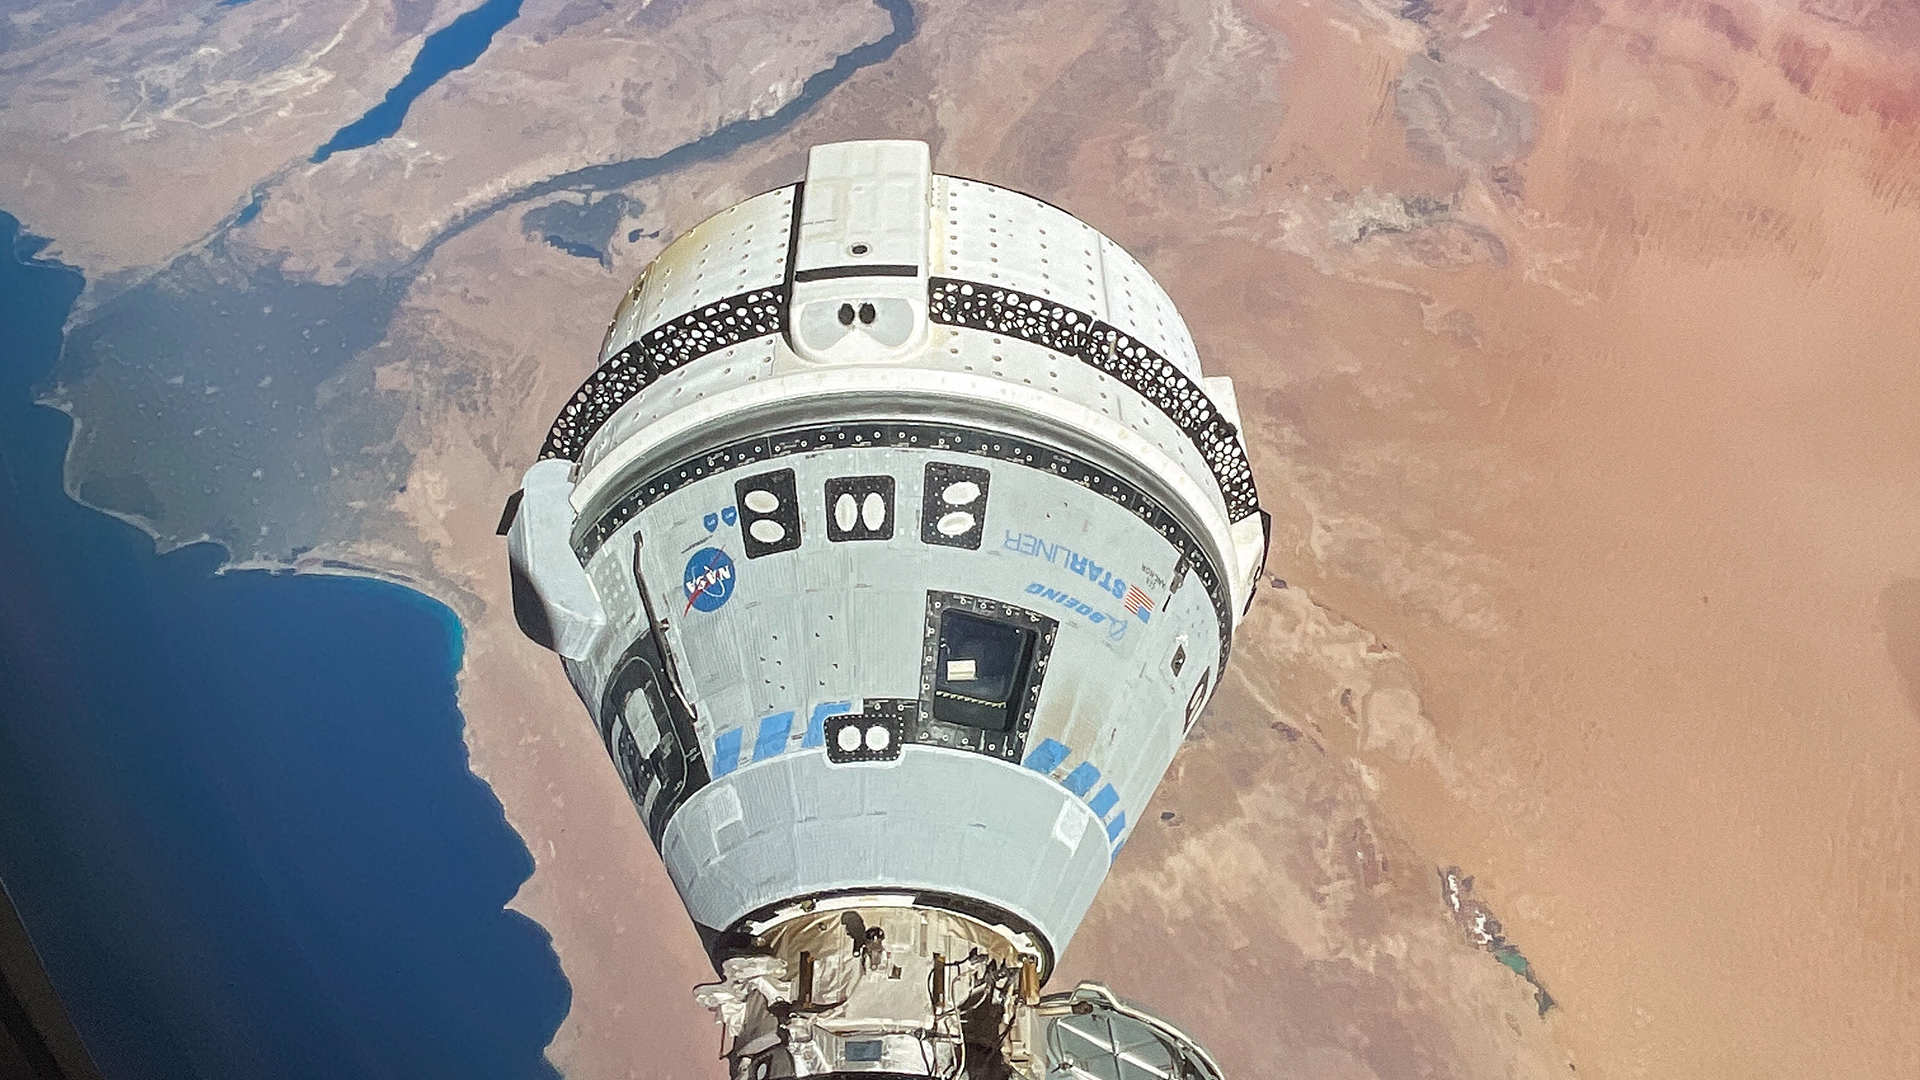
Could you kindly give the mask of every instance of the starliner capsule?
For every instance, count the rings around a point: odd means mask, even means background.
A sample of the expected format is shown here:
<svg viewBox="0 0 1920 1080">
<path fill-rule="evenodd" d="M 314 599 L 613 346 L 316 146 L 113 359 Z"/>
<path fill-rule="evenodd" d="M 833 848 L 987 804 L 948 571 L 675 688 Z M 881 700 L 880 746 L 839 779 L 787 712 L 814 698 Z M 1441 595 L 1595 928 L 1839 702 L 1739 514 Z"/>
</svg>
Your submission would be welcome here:
<svg viewBox="0 0 1920 1080">
<path fill-rule="evenodd" d="M 1043 201 L 986 183 L 932 173 L 925 143 L 875 140 L 814 147 L 803 182 L 748 199 L 703 222 L 662 251 L 619 304 L 596 370 L 565 407 L 506 515 L 517 618 L 528 635 L 559 654 L 721 975 L 697 994 L 724 1025 L 732 1077 L 1217 1078 L 1218 1068 L 1189 1037 L 1092 984 L 1045 996 L 1041 990 L 1227 662 L 1232 634 L 1259 578 L 1267 540 L 1229 379 L 1204 376 L 1189 333 L 1166 294 L 1135 260 L 1095 229 Z"/>
</svg>

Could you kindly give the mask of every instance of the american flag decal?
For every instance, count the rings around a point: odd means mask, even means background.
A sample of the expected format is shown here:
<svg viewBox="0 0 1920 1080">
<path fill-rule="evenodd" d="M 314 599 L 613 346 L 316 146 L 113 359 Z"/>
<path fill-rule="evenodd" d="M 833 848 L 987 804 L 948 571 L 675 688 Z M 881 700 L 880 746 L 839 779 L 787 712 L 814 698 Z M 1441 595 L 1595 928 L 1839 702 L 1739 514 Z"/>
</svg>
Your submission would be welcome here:
<svg viewBox="0 0 1920 1080">
<path fill-rule="evenodd" d="M 1137 616 L 1142 623 L 1149 622 L 1153 607 L 1152 600 L 1136 585 L 1128 584 L 1123 602 L 1127 610 Z"/>
</svg>

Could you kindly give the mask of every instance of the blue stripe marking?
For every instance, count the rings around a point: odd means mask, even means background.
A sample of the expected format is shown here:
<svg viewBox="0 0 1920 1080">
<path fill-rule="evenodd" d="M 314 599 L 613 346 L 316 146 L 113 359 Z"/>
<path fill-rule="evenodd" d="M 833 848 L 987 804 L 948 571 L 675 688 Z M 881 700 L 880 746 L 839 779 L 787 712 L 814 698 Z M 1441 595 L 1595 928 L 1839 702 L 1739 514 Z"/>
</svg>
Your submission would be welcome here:
<svg viewBox="0 0 1920 1080">
<path fill-rule="evenodd" d="M 1072 770 L 1062 782 L 1065 787 L 1077 796 L 1085 797 L 1099 779 L 1100 771 L 1089 762 L 1083 761 Z"/>
<path fill-rule="evenodd" d="M 1044 738 L 1025 760 L 1025 767 L 1040 773 L 1050 773 L 1067 759 L 1069 751 L 1067 746 L 1051 738 Z"/>
<path fill-rule="evenodd" d="M 1097 817 L 1104 819 L 1109 810 L 1117 803 L 1119 797 L 1117 792 L 1111 784 L 1107 784 L 1090 800 L 1089 807 Z"/>
<path fill-rule="evenodd" d="M 1126 822 L 1126 816 L 1124 811 L 1115 816 L 1113 820 L 1107 824 L 1107 831 L 1110 841 L 1117 840 L 1120 834 L 1124 829 Z"/>
<path fill-rule="evenodd" d="M 852 712 L 852 705 L 850 701 L 840 701 L 816 704 L 811 712 L 802 743 L 802 748 L 817 748 L 825 745 L 824 722 L 828 717 Z"/>
<path fill-rule="evenodd" d="M 760 720 L 753 755 L 754 761 L 763 760 L 777 755 L 784 751 L 791 732 L 794 713 L 790 710 L 785 712 L 766 717 Z"/>
<path fill-rule="evenodd" d="M 715 740 L 715 759 L 713 764 L 712 775 L 716 778 L 723 777 L 738 767 L 742 740 L 742 729 L 734 728 L 720 733 Z"/>
</svg>

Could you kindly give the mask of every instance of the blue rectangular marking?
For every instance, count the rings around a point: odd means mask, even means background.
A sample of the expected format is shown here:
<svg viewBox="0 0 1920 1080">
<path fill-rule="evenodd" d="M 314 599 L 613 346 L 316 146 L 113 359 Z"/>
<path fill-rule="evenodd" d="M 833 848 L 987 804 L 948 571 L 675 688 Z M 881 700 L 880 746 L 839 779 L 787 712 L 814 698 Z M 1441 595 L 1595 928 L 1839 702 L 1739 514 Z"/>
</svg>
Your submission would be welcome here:
<svg viewBox="0 0 1920 1080">
<path fill-rule="evenodd" d="M 1085 797 L 1100 777 L 1100 771 L 1089 762 L 1083 761 L 1072 770 L 1062 782 L 1065 787 L 1077 796 Z"/>
<path fill-rule="evenodd" d="M 1117 792 L 1111 784 L 1106 784 L 1089 802 L 1089 807 L 1097 817 L 1104 819 L 1109 811 L 1117 802 L 1119 797 Z"/>
<path fill-rule="evenodd" d="M 715 740 L 715 757 L 712 770 L 713 777 L 719 778 L 733 771 L 738 766 L 743 734 L 742 729 L 734 728 L 720 733 Z"/>
<path fill-rule="evenodd" d="M 777 755 L 785 750 L 791 731 L 794 713 L 790 710 L 785 712 L 766 717 L 760 721 L 754 747 L 753 761 L 763 760 Z"/>
<path fill-rule="evenodd" d="M 1065 745 L 1051 738 L 1045 738 L 1028 756 L 1025 761 L 1025 767 L 1044 774 L 1050 773 L 1067 759 L 1069 751 Z"/>
<path fill-rule="evenodd" d="M 1126 822 L 1126 816 L 1123 810 L 1107 825 L 1107 831 L 1110 841 L 1117 840 L 1120 834 L 1124 829 Z"/>
<path fill-rule="evenodd" d="M 802 743 L 802 748 L 816 748 L 824 746 L 825 741 L 824 728 L 824 721 L 831 716 L 844 714 L 853 711 L 851 701 L 839 701 L 816 704 L 810 714 Z"/>
</svg>

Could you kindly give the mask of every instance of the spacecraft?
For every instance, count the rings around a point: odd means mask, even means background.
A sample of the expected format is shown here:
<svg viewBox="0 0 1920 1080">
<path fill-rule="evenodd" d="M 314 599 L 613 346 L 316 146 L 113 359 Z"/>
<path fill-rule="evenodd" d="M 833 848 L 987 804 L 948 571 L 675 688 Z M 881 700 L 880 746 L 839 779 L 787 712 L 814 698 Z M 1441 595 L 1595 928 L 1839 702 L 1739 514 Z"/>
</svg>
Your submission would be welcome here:
<svg viewBox="0 0 1920 1080">
<path fill-rule="evenodd" d="M 558 653 L 715 964 L 719 980 L 695 993 L 718 1016 L 732 1078 L 1219 1080 L 1214 1060 L 1179 1028 L 1091 983 L 1049 994 L 1042 989 L 1219 677 L 1259 576 L 1268 542 L 1229 379 L 1204 376 L 1187 328 L 1159 284 L 1111 239 L 1049 203 L 992 184 L 933 173 L 925 143 L 863 140 L 813 147 L 803 182 L 749 198 L 704 221 L 660 252 L 619 304 L 594 372 L 566 405 L 505 514 L 517 619 L 528 636 Z"/>
</svg>

